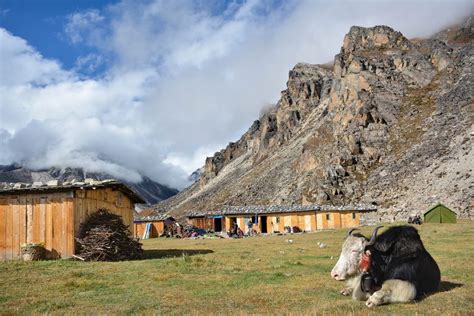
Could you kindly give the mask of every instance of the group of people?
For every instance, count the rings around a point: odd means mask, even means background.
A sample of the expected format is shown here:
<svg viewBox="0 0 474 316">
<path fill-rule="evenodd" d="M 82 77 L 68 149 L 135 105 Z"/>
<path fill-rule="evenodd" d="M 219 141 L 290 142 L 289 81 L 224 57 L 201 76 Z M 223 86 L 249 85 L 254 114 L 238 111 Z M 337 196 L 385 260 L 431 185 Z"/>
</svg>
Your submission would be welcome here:
<svg viewBox="0 0 474 316">
<path fill-rule="evenodd" d="M 229 232 L 228 233 L 229 237 L 236 238 L 242 238 L 244 237 L 244 233 L 236 223 L 233 223 L 231 228 Z"/>
<path fill-rule="evenodd" d="M 410 216 L 408 219 L 408 223 L 411 224 L 415 224 L 420 225 L 422 224 L 422 220 L 420 215 L 416 215 L 414 216 Z"/>
<path fill-rule="evenodd" d="M 245 236 L 252 236 L 257 235 L 257 231 L 254 229 L 252 220 L 247 221 L 247 234 L 244 233 L 242 229 L 238 226 L 236 222 L 233 222 L 231 228 L 228 232 L 229 237 L 234 238 L 242 238 Z"/>
</svg>

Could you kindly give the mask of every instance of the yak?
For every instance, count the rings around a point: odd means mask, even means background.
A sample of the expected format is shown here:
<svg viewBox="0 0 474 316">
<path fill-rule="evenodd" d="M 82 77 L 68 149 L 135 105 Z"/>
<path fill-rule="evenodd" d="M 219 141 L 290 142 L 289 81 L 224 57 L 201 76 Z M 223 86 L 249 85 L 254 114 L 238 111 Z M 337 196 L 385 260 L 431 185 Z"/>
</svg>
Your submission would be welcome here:
<svg viewBox="0 0 474 316">
<path fill-rule="evenodd" d="M 348 287 L 340 292 L 344 295 L 350 295 L 357 300 L 366 300 L 366 306 L 371 307 L 392 303 L 406 303 L 422 297 L 437 290 L 440 283 L 440 271 L 436 262 L 426 250 L 416 229 L 411 226 L 398 226 L 389 228 L 381 234 L 377 236 L 378 230 L 383 226 L 379 226 L 374 230 L 370 239 L 358 233 L 353 233 L 356 229 L 350 230 L 343 244 L 339 259 L 331 272 L 331 276 L 337 280 L 348 280 Z"/>
</svg>

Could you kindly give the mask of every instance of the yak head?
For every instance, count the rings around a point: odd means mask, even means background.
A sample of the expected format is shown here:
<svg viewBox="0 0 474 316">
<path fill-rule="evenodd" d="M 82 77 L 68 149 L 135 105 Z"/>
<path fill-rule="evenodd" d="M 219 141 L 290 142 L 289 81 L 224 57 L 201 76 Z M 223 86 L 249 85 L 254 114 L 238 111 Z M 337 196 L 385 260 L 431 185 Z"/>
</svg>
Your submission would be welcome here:
<svg viewBox="0 0 474 316">
<path fill-rule="evenodd" d="M 350 229 L 343 243 L 341 253 L 337 262 L 331 272 L 331 277 L 337 280 L 341 281 L 356 275 L 361 272 L 359 266 L 366 247 L 373 245 L 376 239 L 378 230 L 383 226 L 378 226 L 374 231 L 370 239 L 360 234 L 352 234 L 356 229 Z"/>
</svg>

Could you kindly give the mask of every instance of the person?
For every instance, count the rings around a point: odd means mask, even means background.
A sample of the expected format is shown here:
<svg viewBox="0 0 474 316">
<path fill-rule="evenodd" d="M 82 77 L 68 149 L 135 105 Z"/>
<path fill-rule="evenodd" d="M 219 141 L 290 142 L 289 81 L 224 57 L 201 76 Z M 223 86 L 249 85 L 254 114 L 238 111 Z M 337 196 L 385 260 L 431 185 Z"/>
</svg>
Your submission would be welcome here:
<svg viewBox="0 0 474 316">
<path fill-rule="evenodd" d="M 249 219 L 248 224 L 247 222 L 247 226 L 248 230 L 247 235 L 250 236 L 252 235 L 253 228 L 253 224 L 252 219 Z"/>
<path fill-rule="evenodd" d="M 413 223 L 419 225 L 423 224 L 422 223 L 421 217 L 420 215 L 416 215 L 414 218 Z"/>
<path fill-rule="evenodd" d="M 176 229 L 177 236 L 183 237 L 182 236 L 182 229 L 179 223 L 176 223 L 177 228 Z"/>
<path fill-rule="evenodd" d="M 234 222 L 233 222 L 231 227 L 230 234 L 231 237 L 237 237 L 238 225 Z"/>
</svg>

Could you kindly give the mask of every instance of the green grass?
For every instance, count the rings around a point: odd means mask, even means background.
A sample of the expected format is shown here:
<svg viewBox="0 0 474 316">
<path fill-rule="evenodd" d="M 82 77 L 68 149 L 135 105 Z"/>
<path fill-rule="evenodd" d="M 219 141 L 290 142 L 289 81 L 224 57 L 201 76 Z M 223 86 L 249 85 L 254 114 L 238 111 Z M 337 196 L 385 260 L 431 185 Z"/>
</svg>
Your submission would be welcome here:
<svg viewBox="0 0 474 316">
<path fill-rule="evenodd" d="M 240 240 L 203 239 L 199 240 L 153 239 L 143 242 L 148 256 L 147 260 L 113 263 L 91 263 L 66 260 L 39 262 L 0 262 L 0 313 L 120 313 L 203 314 L 233 314 L 237 313 L 278 314 L 338 313 L 365 314 L 369 313 L 424 314 L 471 314 L 474 308 L 474 222 L 462 221 L 457 224 L 425 224 L 419 228 L 426 247 L 438 262 L 442 272 L 442 291 L 430 296 L 418 303 L 383 306 L 373 311 L 366 308 L 363 302 L 354 301 L 338 294 L 344 283 L 331 280 L 329 273 L 336 261 L 346 230 L 340 230 L 282 236 L 257 237 Z M 321 249 L 316 246 L 318 241 L 328 244 L 327 248 Z M 371 228 L 364 228 L 363 232 L 370 234 Z M 291 245 L 285 241 L 289 238 L 295 240 Z"/>
</svg>

